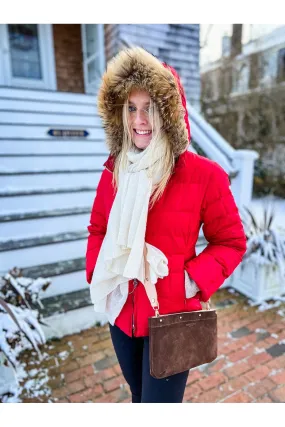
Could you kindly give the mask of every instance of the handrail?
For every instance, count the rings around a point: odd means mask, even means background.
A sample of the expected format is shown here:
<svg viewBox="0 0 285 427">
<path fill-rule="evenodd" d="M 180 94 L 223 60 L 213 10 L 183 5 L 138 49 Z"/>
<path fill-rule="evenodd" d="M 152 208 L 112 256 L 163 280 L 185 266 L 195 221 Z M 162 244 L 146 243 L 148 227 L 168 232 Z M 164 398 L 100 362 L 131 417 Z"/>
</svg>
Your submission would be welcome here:
<svg viewBox="0 0 285 427">
<path fill-rule="evenodd" d="M 236 150 L 204 119 L 202 115 L 195 110 L 188 102 L 187 105 L 187 109 L 189 114 L 191 131 L 192 136 L 196 143 L 198 144 L 208 157 L 218 162 L 227 172 L 232 178 L 238 175 L 238 171 L 234 165 L 234 161 L 235 155 Z"/>
</svg>

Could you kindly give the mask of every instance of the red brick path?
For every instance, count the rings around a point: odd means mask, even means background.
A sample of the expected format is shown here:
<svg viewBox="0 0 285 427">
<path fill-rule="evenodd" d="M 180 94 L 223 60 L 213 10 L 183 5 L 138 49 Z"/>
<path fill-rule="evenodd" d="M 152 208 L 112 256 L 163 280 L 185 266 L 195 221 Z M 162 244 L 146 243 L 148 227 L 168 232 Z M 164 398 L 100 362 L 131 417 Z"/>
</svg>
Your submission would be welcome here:
<svg viewBox="0 0 285 427">
<path fill-rule="evenodd" d="M 218 357 L 214 362 L 192 370 L 189 375 L 184 397 L 185 402 L 285 402 L 285 318 L 281 315 L 285 305 L 262 312 L 256 307 L 250 307 L 244 297 L 232 294 L 225 290 L 221 290 L 215 295 L 214 302 L 218 307 L 220 302 L 230 300 L 235 303 L 230 306 L 218 309 Z M 36 367 L 47 370 L 49 378 L 47 385 L 50 390 L 50 396 L 43 395 L 36 397 L 29 397 L 29 393 L 24 389 L 21 397 L 23 402 L 123 402 L 130 402 L 130 390 L 121 372 L 112 344 L 107 326 L 91 328 L 78 334 L 51 341 L 44 346 L 42 350 L 45 354 L 45 360 Z M 35 368 L 36 360 L 29 351 L 22 355 L 28 371 Z"/>
</svg>

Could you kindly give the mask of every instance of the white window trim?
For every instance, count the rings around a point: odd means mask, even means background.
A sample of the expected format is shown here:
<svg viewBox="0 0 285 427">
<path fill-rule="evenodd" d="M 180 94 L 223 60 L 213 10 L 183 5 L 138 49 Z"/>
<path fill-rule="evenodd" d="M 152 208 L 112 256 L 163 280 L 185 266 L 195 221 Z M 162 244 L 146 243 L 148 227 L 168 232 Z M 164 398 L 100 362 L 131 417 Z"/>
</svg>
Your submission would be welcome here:
<svg viewBox="0 0 285 427">
<path fill-rule="evenodd" d="M 39 41 L 41 54 L 43 78 L 42 80 L 37 80 L 16 78 L 12 77 L 8 39 L 8 31 L 7 24 L 0 24 L 0 39 L 2 42 L 0 48 L 0 61 L 2 65 L 2 71 L 0 79 L 0 84 L 4 86 L 13 87 L 17 87 L 34 89 L 57 90 L 55 60 L 53 38 L 52 24 L 37 24 L 38 26 Z"/>
<path fill-rule="evenodd" d="M 235 79 L 237 78 L 237 74 L 239 74 L 239 76 L 238 80 L 235 80 L 233 85 L 231 93 L 235 95 L 236 94 L 243 94 L 247 92 L 249 88 L 249 74 L 250 72 L 248 60 L 242 60 L 244 61 L 240 61 L 235 64 L 235 69 L 233 77 Z M 242 82 L 243 78 L 242 79 L 241 73 L 243 73 L 246 72 L 246 77 L 245 82 Z M 245 83 L 246 88 L 241 87 L 241 83 Z M 246 67 L 243 69 L 242 71 L 242 67 Z M 243 70 L 245 69 L 246 71 Z"/>
<path fill-rule="evenodd" d="M 101 74 L 102 75 L 104 71 L 105 67 L 105 53 L 104 32 L 104 24 L 94 24 L 92 25 L 96 25 L 99 42 L 100 49 L 98 54 L 98 58 Z M 81 28 L 82 50 L 82 59 L 83 65 L 84 79 L 84 83 L 85 93 L 92 93 L 94 92 L 90 91 L 90 87 L 88 82 L 88 78 L 87 63 L 85 58 L 86 46 L 86 41 L 84 31 L 84 26 L 87 24 L 81 24 Z"/>
</svg>

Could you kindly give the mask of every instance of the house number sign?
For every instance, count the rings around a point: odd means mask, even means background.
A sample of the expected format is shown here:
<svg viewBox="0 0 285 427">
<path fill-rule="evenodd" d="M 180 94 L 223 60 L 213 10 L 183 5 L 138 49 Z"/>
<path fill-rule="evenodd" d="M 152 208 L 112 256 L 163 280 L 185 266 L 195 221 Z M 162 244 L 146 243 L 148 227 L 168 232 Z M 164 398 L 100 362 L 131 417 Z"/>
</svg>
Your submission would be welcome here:
<svg viewBox="0 0 285 427">
<path fill-rule="evenodd" d="M 85 130 L 75 129 L 49 129 L 47 133 L 51 136 L 54 137 L 87 137 L 89 134 L 89 132 Z"/>
</svg>

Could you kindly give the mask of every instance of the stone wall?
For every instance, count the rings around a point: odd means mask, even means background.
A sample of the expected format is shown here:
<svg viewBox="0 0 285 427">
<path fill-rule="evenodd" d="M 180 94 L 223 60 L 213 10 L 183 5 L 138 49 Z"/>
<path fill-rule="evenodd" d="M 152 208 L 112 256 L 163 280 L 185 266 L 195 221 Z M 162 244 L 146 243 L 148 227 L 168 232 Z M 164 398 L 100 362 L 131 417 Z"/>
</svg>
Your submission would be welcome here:
<svg viewBox="0 0 285 427">
<path fill-rule="evenodd" d="M 204 73 L 201 77 L 201 108 L 205 117 L 228 142 L 236 149 L 252 149 L 257 151 L 261 157 L 255 163 L 254 194 L 266 194 L 271 193 L 285 198 L 285 81 L 280 81 L 280 76 L 263 86 L 259 81 L 258 54 L 254 53 L 249 59 L 249 89 L 243 93 L 232 92 L 233 73 L 231 71 L 234 64 L 228 60 L 222 61 L 220 67 Z"/>
</svg>

